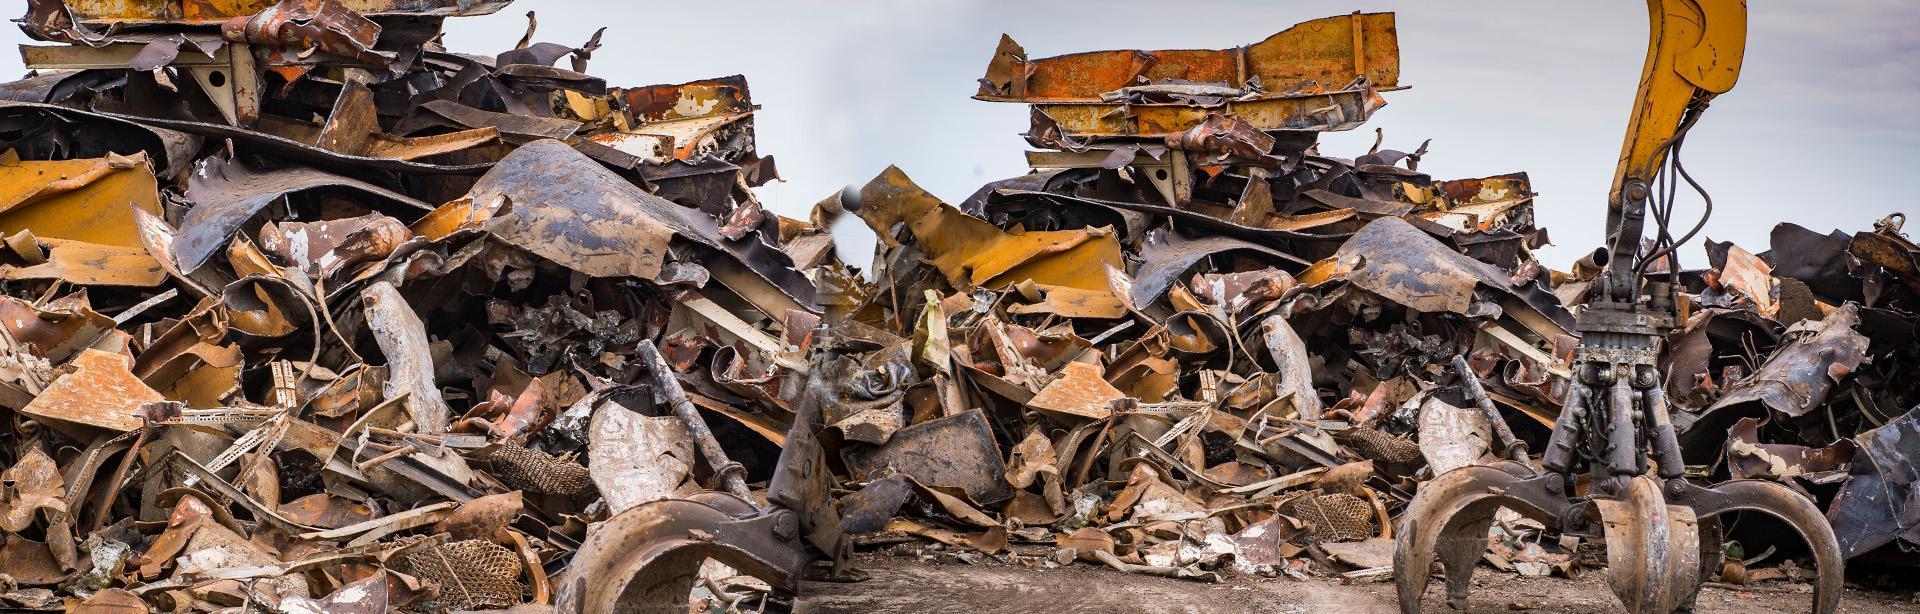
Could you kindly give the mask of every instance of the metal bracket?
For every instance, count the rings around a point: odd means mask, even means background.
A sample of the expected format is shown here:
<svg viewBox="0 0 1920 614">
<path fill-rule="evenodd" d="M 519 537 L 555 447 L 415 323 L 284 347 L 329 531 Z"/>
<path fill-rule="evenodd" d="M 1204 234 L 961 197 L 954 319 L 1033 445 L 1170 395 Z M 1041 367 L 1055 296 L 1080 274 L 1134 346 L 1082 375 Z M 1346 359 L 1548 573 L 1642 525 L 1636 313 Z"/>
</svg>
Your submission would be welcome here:
<svg viewBox="0 0 1920 614">
<path fill-rule="evenodd" d="M 227 42 L 220 47 L 209 57 L 196 51 L 183 53 L 167 65 L 180 69 L 194 79 L 229 124 L 248 128 L 259 118 L 261 77 L 249 44 Z M 93 47 L 79 45 L 65 46 L 20 45 L 22 61 L 29 70 L 127 69 L 144 45 L 124 43 Z"/>
<path fill-rule="evenodd" d="M 1161 158 L 1157 159 L 1145 154 L 1137 154 L 1125 165 L 1142 174 L 1170 206 L 1186 206 L 1191 200 L 1193 183 L 1192 167 L 1184 151 L 1170 150 Z M 1097 150 L 1083 152 L 1057 151 L 1028 151 L 1026 155 L 1030 169 L 1043 169 L 1104 168 L 1109 152 Z"/>
</svg>

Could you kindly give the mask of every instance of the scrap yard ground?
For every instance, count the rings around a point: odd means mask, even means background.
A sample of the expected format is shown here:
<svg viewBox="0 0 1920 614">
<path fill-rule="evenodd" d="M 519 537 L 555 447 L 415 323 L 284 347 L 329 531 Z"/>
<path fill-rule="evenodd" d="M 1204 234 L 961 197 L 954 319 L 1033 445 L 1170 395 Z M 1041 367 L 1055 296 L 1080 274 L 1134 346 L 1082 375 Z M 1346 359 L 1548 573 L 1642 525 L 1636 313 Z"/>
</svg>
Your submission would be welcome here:
<svg viewBox="0 0 1920 614">
<path fill-rule="evenodd" d="M 911 554 L 860 556 L 858 564 L 874 578 L 862 583 L 808 582 L 794 612 L 818 614 L 849 614 L 867 612 L 926 612 L 1096 614 L 1131 612 L 1177 614 L 1383 614 L 1399 611 L 1391 582 L 1344 583 L 1331 577 L 1310 580 L 1238 578 L 1223 584 L 1204 584 L 1134 575 L 1093 567 L 1036 568 L 999 564 L 970 565 L 952 560 L 924 560 Z M 1491 576 L 1476 579 L 1470 614 L 1525 613 L 1556 614 L 1592 614 L 1620 611 L 1601 574 L 1593 573 L 1576 580 Z M 1806 585 L 1765 587 L 1708 586 L 1702 591 L 1696 611 L 1702 614 L 1796 614 L 1808 611 L 1811 598 Z M 1849 589 L 1844 599 L 1846 612 L 1920 612 L 1909 593 Z M 1428 603 L 1427 612 L 1454 612 L 1440 603 Z"/>
</svg>

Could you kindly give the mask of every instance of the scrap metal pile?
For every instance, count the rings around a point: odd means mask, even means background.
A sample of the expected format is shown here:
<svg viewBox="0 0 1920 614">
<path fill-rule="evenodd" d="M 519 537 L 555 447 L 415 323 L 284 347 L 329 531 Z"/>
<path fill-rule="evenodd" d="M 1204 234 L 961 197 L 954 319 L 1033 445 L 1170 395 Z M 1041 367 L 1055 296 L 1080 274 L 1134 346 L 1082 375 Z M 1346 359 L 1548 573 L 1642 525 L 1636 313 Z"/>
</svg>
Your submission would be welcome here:
<svg viewBox="0 0 1920 614">
<path fill-rule="evenodd" d="M 62 44 L 22 46 L 32 77 L 6 85 L 0 108 L 0 231 L 4 236 L 0 393 L 13 434 L 5 445 L 0 597 L 8 607 L 312 611 L 487 608 L 587 601 L 584 567 L 617 565 L 619 557 L 594 558 L 593 529 L 646 501 L 696 492 L 695 471 L 765 481 L 779 447 L 729 450 L 746 465 L 695 456 L 691 424 L 654 402 L 645 383 L 667 364 L 707 366 L 730 326 L 772 345 L 740 348 L 734 362 L 785 355 L 779 341 L 751 329 L 732 313 L 805 314 L 817 299 L 793 258 L 819 258 L 825 236 L 762 212 L 750 189 L 775 177 L 772 160 L 756 155 L 747 82 L 737 76 L 677 85 L 613 87 L 584 71 L 600 35 L 578 46 L 535 41 L 531 13 L 526 38 L 495 56 L 452 53 L 437 43 L 444 18 L 493 13 L 507 2 L 396 2 L 90 3 L 34 0 L 21 26 L 33 38 Z M 759 406 L 719 389 L 718 411 L 747 420 L 720 429 L 717 442 L 784 433 L 784 404 Z M 682 501 L 668 512 L 707 527 L 760 512 L 746 501 Z M 747 374 L 726 384 L 759 391 Z"/>
<path fill-rule="evenodd" d="M 507 2 L 282 0 L 276 3 L 130 5 L 32 0 L 22 29 L 47 45 L 22 46 L 32 77 L 0 87 L 0 401 L 16 435 L 0 446 L 0 600 L 10 607 L 371 611 L 531 607 L 586 611 L 668 603 L 731 610 L 792 592 L 804 572 L 848 579 L 851 549 L 920 538 L 1029 565 L 1093 564 L 1174 577 L 1324 573 L 1311 559 L 1383 574 L 1396 515 L 1425 478 L 1543 440 L 1565 393 L 1572 316 L 1592 269 L 1552 272 L 1531 255 L 1544 241 L 1526 174 L 1438 181 L 1417 169 L 1427 147 L 1338 158 L 1317 150 L 1316 133 L 1359 127 L 1400 83 L 1393 15 L 1359 13 L 1304 23 L 1259 43 L 1227 50 L 1113 51 L 1034 59 L 1004 38 L 977 97 L 1032 105 L 1030 175 L 988 184 L 956 207 L 918 188 L 898 168 L 821 202 L 804 221 L 764 212 L 750 189 L 776 177 L 756 148 L 744 78 L 622 89 L 584 72 L 600 36 L 577 47 L 525 38 L 493 57 L 450 53 L 437 42 L 443 18 L 493 13 Z M 1914 316 L 1920 297 L 1920 254 L 1894 218 L 1868 233 L 1824 235 L 1782 224 L 1765 254 L 1714 244 L 1712 269 L 1673 271 L 1691 316 L 1665 348 L 1689 458 L 1707 475 L 1787 480 L 1823 503 L 1849 556 L 1920 542 L 1912 454 L 1920 452 Z M 1569 572 L 1581 549 L 1514 521 L 1496 524 L 1487 560 L 1524 573 Z M 842 263 L 828 231 L 845 214 L 865 222 L 882 240 L 870 272 Z"/>
</svg>

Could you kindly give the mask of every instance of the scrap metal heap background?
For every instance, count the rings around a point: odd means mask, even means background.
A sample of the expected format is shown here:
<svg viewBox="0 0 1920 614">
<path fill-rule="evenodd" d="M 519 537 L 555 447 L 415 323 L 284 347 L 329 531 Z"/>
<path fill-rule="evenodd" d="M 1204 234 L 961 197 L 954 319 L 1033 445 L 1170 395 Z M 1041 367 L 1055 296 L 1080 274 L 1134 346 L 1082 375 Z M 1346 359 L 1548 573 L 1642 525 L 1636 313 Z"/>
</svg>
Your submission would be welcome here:
<svg viewBox="0 0 1920 614">
<path fill-rule="evenodd" d="M 581 554 L 663 503 L 798 512 L 802 537 L 845 578 L 849 549 L 929 539 L 951 556 L 1045 566 L 1087 564 L 1206 581 L 1233 574 L 1378 577 L 1390 572 L 1392 521 L 1424 478 L 1491 458 L 1489 406 L 1539 450 L 1565 393 L 1572 320 L 1593 267 L 1554 272 L 1532 257 L 1545 240 L 1525 173 L 1438 180 L 1418 170 L 1426 151 L 1319 152 L 1316 133 L 1360 127 L 1401 84 L 1393 15 L 1358 13 L 1307 22 L 1254 44 L 1221 50 L 1107 51 L 1032 60 L 1008 37 L 993 54 L 977 98 L 1032 105 L 1030 174 L 988 184 L 956 206 L 919 189 L 899 168 L 820 202 L 805 221 L 764 212 L 750 189 L 777 176 L 756 150 L 745 78 L 619 88 L 585 72 L 600 36 L 577 47 L 525 38 L 497 56 L 455 54 L 437 43 L 442 18 L 495 12 L 507 2 L 287 0 L 236 7 L 31 0 L 22 28 L 46 44 L 22 47 L 33 75 L 0 88 L 0 403 L 15 435 L 0 445 L 0 602 L 24 608 L 435 610 L 561 605 L 597 568 Z M 1782 223 L 1763 253 L 1711 242 L 1709 269 L 1663 260 L 1653 270 L 1684 285 L 1685 323 L 1663 347 L 1687 458 L 1700 477 L 1781 479 L 1821 503 L 1851 558 L 1907 562 L 1920 541 L 1920 382 L 1916 382 L 1920 254 L 1893 216 L 1869 231 L 1822 233 Z M 1604 562 L 1593 544 L 1514 519 L 1493 526 L 1487 562 L 1535 576 Z M 1737 526 L 1723 581 L 1804 580 L 1801 545 Z M 695 558 L 671 574 L 701 587 L 695 607 L 753 607 L 795 579 L 756 568 L 761 581 Z M 828 228 L 854 214 L 882 239 L 870 272 L 839 261 Z M 722 505 L 707 489 L 747 496 Z"/>
</svg>

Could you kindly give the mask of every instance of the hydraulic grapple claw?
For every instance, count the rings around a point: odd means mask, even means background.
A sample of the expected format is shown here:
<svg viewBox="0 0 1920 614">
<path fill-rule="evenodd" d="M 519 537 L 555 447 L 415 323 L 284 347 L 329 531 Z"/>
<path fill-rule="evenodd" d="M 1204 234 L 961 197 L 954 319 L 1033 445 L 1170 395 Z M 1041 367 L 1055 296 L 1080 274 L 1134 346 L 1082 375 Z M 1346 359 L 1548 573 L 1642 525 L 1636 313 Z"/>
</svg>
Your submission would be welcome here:
<svg viewBox="0 0 1920 614">
<path fill-rule="evenodd" d="M 1486 547 L 1487 530 L 1497 510 L 1503 506 L 1552 526 L 1563 526 L 1573 515 L 1598 516 L 1607 546 L 1610 586 L 1630 613 L 1662 613 L 1690 611 L 1706 575 L 1719 565 L 1719 515 L 1745 510 L 1770 515 L 1794 527 L 1812 548 L 1818 573 L 1811 612 L 1829 614 L 1837 608 L 1843 577 L 1843 559 L 1830 526 L 1813 502 L 1782 484 L 1756 480 L 1734 481 L 1707 487 L 1645 475 L 1625 480 L 1625 486 L 1609 496 L 1587 500 L 1592 506 L 1583 507 L 1560 492 L 1558 473 L 1535 473 L 1513 462 L 1494 466 L 1467 467 L 1448 472 L 1423 485 L 1413 501 L 1396 536 L 1395 567 L 1400 610 L 1405 614 L 1417 613 L 1431 576 L 1432 563 L 1439 562 L 1447 578 L 1447 602 L 1453 609 L 1465 609 L 1470 575 Z"/>
<path fill-rule="evenodd" d="M 1465 467 L 1448 472 L 1421 486 L 1397 534 L 1394 566 L 1397 571 L 1396 584 L 1401 612 L 1408 614 L 1418 613 L 1434 561 L 1440 562 L 1447 579 L 1448 605 L 1456 609 L 1465 609 L 1471 571 L 1486 549 L 1487 531 L 1498 509 L 1505 507 L 1546 523 L 1554 523 L 1568 505 L 1565 498 L 1550 491 L 1559 475 L 1539 473 L 1517 463 L 1505 462 L 1490 466 Z"/>
</svg>

